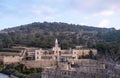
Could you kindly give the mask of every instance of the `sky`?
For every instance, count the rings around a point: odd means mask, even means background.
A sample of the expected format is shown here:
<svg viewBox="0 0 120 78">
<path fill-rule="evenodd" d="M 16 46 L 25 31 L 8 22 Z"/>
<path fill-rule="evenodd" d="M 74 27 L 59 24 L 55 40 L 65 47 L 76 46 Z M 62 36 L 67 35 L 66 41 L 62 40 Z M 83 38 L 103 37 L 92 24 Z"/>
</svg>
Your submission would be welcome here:
<svg viewBox="0 0 120 78">
<path fill-rule="evenodd" d="M 21 25 L 28 24 L 34 22 L 45 22 L 43 21 L 52 22 L 63 22 L 71 24 L 76 24 L 92 26 L 105 28 L 109 28 L 113 27 L 117 29 L 120 29 L 120 21 L 119 23 L 120 17 L 120 0 L 0 0 L 0 30 L 7 28 L 9 28 Z"/>
</svg>

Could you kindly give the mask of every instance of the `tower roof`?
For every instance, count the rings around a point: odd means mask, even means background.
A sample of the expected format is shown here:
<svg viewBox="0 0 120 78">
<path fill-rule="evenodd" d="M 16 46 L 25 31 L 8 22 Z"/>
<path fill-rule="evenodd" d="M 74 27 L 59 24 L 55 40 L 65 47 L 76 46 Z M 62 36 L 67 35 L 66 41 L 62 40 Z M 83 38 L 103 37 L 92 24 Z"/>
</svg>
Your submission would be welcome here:
<svg viewBox="0 0 120 78">
<path fill-rule="evenodd" d="M 56 37 L 55 43 L 55 47 L 58 47 L 58 41 Z"/>
<path fill-rule="evenodd" d="M 56 37 L 55 43 L 59 44 L 58 43 L 58 41 Z"/>
</svg>

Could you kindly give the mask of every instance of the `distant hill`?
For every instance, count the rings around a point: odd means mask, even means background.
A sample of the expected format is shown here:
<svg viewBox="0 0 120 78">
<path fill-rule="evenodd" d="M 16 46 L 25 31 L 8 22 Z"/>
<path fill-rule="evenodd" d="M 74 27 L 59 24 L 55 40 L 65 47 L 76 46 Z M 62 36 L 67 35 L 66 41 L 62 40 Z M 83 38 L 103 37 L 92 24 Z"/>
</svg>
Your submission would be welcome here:
<svg viewBox="0 0 120 78">
<path fill-rule="evenodd" d="M 105 28 L 101 28 L 85 26 L 72 24 L 63 23 L 59 22 L 61 23 L 54 22 L 52 23 L 44 22 L 45 23 L 33 22 L 35 23 L 24 25 L 22 25 L 17 27 L 5 29 L 0 32 L 0 39 L 2 42 L 3 43 L 8 39 L 9 44 L 10 42 L 12 43 L 8 46 L 15 45 L 19 45 L 32 46 L 45 48 L 49 48 L 53 46 L 54 44 L 55 37 L 56 39 L 57 37 L 60 43 L 63 48 L 74 47 L 76 45 L 87 45 L 87 43 L 92 41 L 92 42 L 94 41 L 95 42 L 99 40 L 102 40 L 101 36 L 104 36 L 101 34 L 103 34 L 113 31 L 117 31 L 113 28 L 109 28 L 111 29 Z M 2 45 L 2 47 L 9 47 L 6 45 Z"/>
</svg>

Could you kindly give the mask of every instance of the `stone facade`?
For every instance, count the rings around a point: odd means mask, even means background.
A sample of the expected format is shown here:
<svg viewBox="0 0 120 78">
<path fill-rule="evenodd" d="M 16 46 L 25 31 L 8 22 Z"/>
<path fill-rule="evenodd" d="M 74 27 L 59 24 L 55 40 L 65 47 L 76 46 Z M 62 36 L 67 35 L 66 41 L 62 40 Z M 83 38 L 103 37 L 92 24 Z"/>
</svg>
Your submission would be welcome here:
<svg viewBox="0 0 120 78">
<path fill-rule="evenodd" d="M 97 50 L 93 49 L 83 49 L 81 46 L 80 48 L 78 47 L 74 49 L 61 49 L 59 46 L 57 38 L 55 41 L 55 44 L 53 48 L 45 50 L 41 48 L 35 48 L 21 47 L 22 46 L 18 47 L 12 47 L 15 49 L 22 49 L 20 53 L 11 52 L 5 53 L 7 52 L 0 53 L 0 59 L 3 63 L 7 63 L 8 64 L 18 62 L 25 61 L 36 61 L 35 63 L 37 64 L 38 61 L 42 63 L 42 62 L 47 61 L 48 63 L 50 63 L 45 65 L 51 66 L 49 64 L 53 61 L 53 62 L 56 61 L 68 62 L 68 61 L 70 62 L 77 61 L 79 56 L 86 55 L 88 55 L 90 51 L 91 50 L 95 56 L 97 54 Z M 46 66 L 39 64 L 38 68 L 39 67 L 41 66 L 46 67 Z M 29 62 L 26 64 L 31 63 Z M 30 65 L 32 64 L 28 64 Z M 36 65 L 35 67 L 37 67 Z"/>
<path fill-rule="evenodd" d="M 28 67 L 33 68 L 42 68 L 53 67 L 54 68 L 56 64 L 56 61 L 50 60 L 52 61 L 48 60 L 43 60 L 45 61 L 42 60 L 40 61 L 22 61 L 21 63 Z"/>
<path fill-rule="evenodd" d="M 58 70 L 54 69 L 56 70 L 52 69 L 45 69 L 42 73 L 42 78 L 108 78 L 108 76 L 109 75 L 103 74 L 107 71 L 103 70 L 105 72 L 100 73 L 102 72 L 98 73 L 100 72 L 92 73 L 90 72 L 88 73 L 76 71 L 72 70 L 74 71 L 68 70 Z"/>
<path fill-rule="evenodd" d="M 77 67 L 75 67 L 77 71 L 81 72 L 93 72 L 94 73 L 100 70 L 102 70 L 106 69 L 106 65 L 105 64 L 100 62 L 96 60 L 88 59 L 80 59 L 82 60 L 78 60 L 77 63 L 76 61 Z M 74 66 L 73 65 L 73 67 L 74 67 Z M 79 70 L 77 70 L 77 69 L 78 69 Z"/>
<path fill-rule="evenodd" d="M 83 48 L 70 49 L 64 50 L 59 47 L 58 41 L 56 38 L 55 42 L 55 46 L 51 49 L 46 50 L 40 49 L 33 49 L 29 50 L 31 49 L 26 50 L 27 54 L 26 58 L 27 57 L 28 57 L 35 60 L 35 61 L 48 60 L 56 60 L 60 61 L 60 58 L 66 59 L 70 61 L 71 60 L 78 60 L 78 57 L 84 55 L 88 55 L 91 50 L 93 54 L 96 55 L 97 54 L 97 50 L 93 49 L 81 49 Z"/>
<path fill-rule="evenodd" d="M 21 62 L 22 61 L 22 57 L 18 56 L 3 56 L 3 63 L 6 64 L 14 63 Z"/>
<path fill-rule="evenodd" d="M 108 78 L 108 77 L 105 73 L 107 72 L 105 66 L 105 64 L 101 63 L 98 61 L 90 59 L 81 59 L 79 60 L 74 62 L 74 64 L 73 64 L 70 62 L 58 62 L 56 68 L 46 68 L 42 73 L 42 78 Z"/>
<path fill-rule="evenodd" d="M 16 63 L 20 62 L 24 59 L 25 53 L 24 49 L 23 51 L 22 49 L 20 53 L 12 52 L 0 52 L 0 61 L 4 64 Z"/>
</svg>

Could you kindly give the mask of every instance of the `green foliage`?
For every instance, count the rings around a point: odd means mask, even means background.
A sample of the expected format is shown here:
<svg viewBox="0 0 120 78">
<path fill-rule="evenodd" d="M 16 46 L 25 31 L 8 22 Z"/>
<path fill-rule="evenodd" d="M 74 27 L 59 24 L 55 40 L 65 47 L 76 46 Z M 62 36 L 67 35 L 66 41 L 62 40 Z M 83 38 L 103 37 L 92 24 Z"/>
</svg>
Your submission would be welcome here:
<svg viewBox="0 0 120 78">
<path fill-rule="evenodd" d="M 51 23 L 46 22 L 42 23 L 36 22 L 35 23 L 24 25 L 17 27 L 6 29 L 2 31 L 8 32 L 6 33 L 8 34 L 4 33 L 1 33 L 0 35 L 0 39 L 1 41 L 0 46 L 6 48 L 11 47 L 13 45 L 18 45 L 31 46 L 45 48 L 51 48 L 54 44 L 55 37 L 56 38 L 58 38 L 62 47 L 62 48 L 66 48 L 75 47 L 75 45 L 86 45 L 88 40 L 88 38 L 92 38 L 89 40 L 95 40 L 97 33 L 95 32 L 100 32 L 101 34 L 101 32 L 105 33 L 110 31 L 111 29 L 100 28 L 84 26 L 72 24 L 62 23 L 61 22 L 59 23 L 55 22 Z M 93 46 L 93 41 L 89 41 L 88 46 Z M 98 36 L 99 38 L 99 35 Z"/>
<path fill-rule="evenodd" d="M 42 68 L 27 68 L 25 65 L 17 63 L 15 64 L 10 64 L 6 66 L 6 67 L 2 72 L 10 75 L 14 75 L 21 78 L 26 78 L 26 76 L 32 73 L 41 73 L 42 72 Z"/>
<path fill-rule="evenodd" d="M 98 53 L 103 55 L 107 57 L 105 58 L 110 58 L 111 60 L 115 62 L 115 61 L 119 61 L 120 59 L 120 43 L 107 43 L 103 42 L 105 43 L 101 42 L 99 43 L 97 43 L 96 47 L 98 51 Z"/>
<path fill-rule="evenodd" d="M 17 50 L 7 49 L 0 49 L 0 52 L 21 52 Z"/>
<path fill-rule="evenodd" d="M 105 34 L 101 34 L 101 38 L 100 36 L 98 37 L 106 41 L 107 42 L 119 42 L 120 44 L 120 33 L 119 35 L 120 31 L 120 30 L 115 30 L 117 31 L 110 31 Z"/>
<path fill-rule="evenodd" d="M 95 57 L 93 53 L 90 49 L 90 51 L 88 55 L 83 55 L 78 57 L 78 59 L 95 59 L 96 60 L 97 59 L 96 55 Z"/>
<path fill-rule="evenodd" d="M 0 70 L 2 70 L 3 66 L 2 62 L 1 64 L 0 62 Z"/>
</svg>

